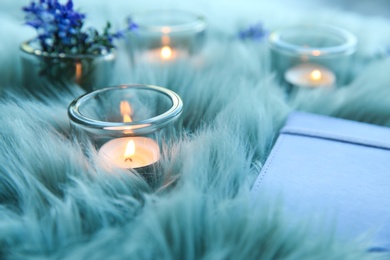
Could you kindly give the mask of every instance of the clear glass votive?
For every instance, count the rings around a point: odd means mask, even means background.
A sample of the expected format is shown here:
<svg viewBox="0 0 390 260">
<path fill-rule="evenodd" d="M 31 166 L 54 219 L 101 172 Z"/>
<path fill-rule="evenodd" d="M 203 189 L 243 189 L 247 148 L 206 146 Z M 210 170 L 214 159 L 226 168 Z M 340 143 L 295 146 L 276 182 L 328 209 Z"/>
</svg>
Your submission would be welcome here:
<svg viewBox="0 0 390 260">
<path fill-rule="evenodd" d="M 92 142 L 98 150 L 98 155 L 101 159 L 113 164 L 118 167 L 140 171 L 146 167 L 152 166 L 158 162 L 160 158 L 160 151 L 161 141 L 157 133 L 162 129 L 171 123 L 181 114 L 183 106 L 181 99 L 175 92 L 162 87 L 147 85 L 122 85 L 102 89 L 91 92 L 77 98 L 68 106 L 68 114 L 71 124 L 71 128 L 77 139 L 82 144 Z"/>
<path fill-rule="evenodd" d="M 23 42 L 20 46 L 22 66 L 22 80 L 23 86 L 32 91 L 37 91 L 53 84 L 66 87 L 68 85 L 77 84 L 86 91 L 91 91 L 95 88 L 100 88 L 107 85 L 111 78 L 113 72 L 115 61 L 115 53 L 113 50 L 109 52 L 104 52 L 97 54 L 70 54 L 62 53 L 54 54 L 45 52 L 41 50 L 39 43 L 37 39 Z"/>
<path fill-rule="evenodd" d="M 172 61 L 186 59 L 199 51 L 202 47 L 204 42 L 206 26 L 205 18 L 201 15 L 186 11 L 176 10 L 153 10 L 134 14 L 129 17 L 138 27 L 133 31 L 128 34 L 128 50 L 131 56 L 133 63 L 140 59 L 145 62 L 155 63 Z"/>
<path fill-rule="evenodd" d="M 321 24 L 308 24 L 289 27 L 272 32 L 269 37 L 269 43 L 271 54 L 272 67 L 277 73 L 282 82 L 287 82 L 290 86 L 309 87 L 330 87 L 342 85 L 348 83 L 350 76 L 348 70 L 351 60 L 351 55 L 356 51 L 357 39 L 353 34 L 343 29 L 332 26 Z"/>
</svg>

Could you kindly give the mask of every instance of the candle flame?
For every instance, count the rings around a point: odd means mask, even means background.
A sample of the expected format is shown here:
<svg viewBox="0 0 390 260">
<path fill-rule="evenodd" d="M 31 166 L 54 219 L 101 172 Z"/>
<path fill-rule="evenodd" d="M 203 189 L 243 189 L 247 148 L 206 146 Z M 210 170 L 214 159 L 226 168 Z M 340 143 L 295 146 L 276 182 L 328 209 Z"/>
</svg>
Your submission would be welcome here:
<svg viewBox="0 0 390 260">
<path fill-rule="evenodd" d="M 317 81 L 321 79 L 322 75 L 322 73 L 318 70 L 313 70 L 310 75 L 310 78 L 313 80 Z"/>
<path fill-rule="evenodd" d="M 170 59 L 172 55 L 172 51 L 170 47 L 168 46 L 164 46 L 163 48 L 162 46 L 161 53 L 161 57 L 164 59 Z"/>
<path fill-rule="evenodd" d="M 132 110 L 130 104 L 126 101 L 121 101 L 120 104 L 120 112 L 123 117 L 123 122 L 132 122 L 131 113 L 132 115 Z"/>
<path fill-rule="evenodd" d="M 133 140 L 130 140 L 127 145 L 126 148 L 124 155 L 124 158 L 128 158 L 135 154 L 135 144 Z"/>
</svg>

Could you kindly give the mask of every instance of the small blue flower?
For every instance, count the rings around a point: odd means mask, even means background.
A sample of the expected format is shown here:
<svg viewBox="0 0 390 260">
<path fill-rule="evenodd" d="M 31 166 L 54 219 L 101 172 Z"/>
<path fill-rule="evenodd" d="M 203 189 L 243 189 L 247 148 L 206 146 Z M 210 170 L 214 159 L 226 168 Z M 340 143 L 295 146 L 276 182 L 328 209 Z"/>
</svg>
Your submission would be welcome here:
<svg viewBox="0 0 390 260">
<path fill-rule="evenodd" d="M 246 39 L 251 39 L 259 41 L 263 39 L 264 37 L 268 35 L 268 31 L 264 28 L 262 23 L 258 23 L 256 24 L 251 26 L 243 30 L 242 30 L 238 33 L 238 37 L 243 40 Z"/>
<path fill-rule="evenodd" d="M 127 18 L 127 24 L 128 30 L 133 30 L 138 29 L 138 25 L 136 23 L 135 24 L 131 18 Z"/>
<path fill-rule="evenodd" d="M 88 54 L 99 53 L 103 51 L 108 51 L 112 48 L 114 48 L 113 41 L 124 36 L 124 29 L 114 33 L 110 32 L 112 24 L 108 23 L 101 34 L 94 28 L 83 29 L 84 21 L 87 15 L 74 10 L 73 0 L 68 0 L 65 4 L 61 4 L 58 0 L 40 0 L 37 2 L 34 0 L 28 6 L 21 8 L 25 13 L 25 24 L 35 28 L 38 34 L 37 37 L 41 45 L 42 50 L 51 53 L 55 53 L 68 52 L 81 54 L 90 53 Z M 128 26 L 125 30 L 133 30 L 137 26 L 129 20 Z"/>
<path fill-rule="evenodd" d="M 66 9 L 69 10 L 73 10 L 73 4 L 72 0 L 69 0 L 65 6 Z"/>
<path fill-rule="evenodd" d="M 26 24 L 36 29 L 38 29 L 42 24 L 42 22 L 38 20 L 31 20 L 27 22 L 26 23 Z"/>
</svg>

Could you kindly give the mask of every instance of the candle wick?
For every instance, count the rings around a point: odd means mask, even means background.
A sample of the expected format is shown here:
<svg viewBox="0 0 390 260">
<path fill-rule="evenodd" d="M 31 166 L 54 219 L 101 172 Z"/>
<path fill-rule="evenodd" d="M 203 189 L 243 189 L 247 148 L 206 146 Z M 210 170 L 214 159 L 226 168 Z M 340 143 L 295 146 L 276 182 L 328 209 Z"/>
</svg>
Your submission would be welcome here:
<svg viewBox="0 0 390 260">
<path fill-rule="evenodd" d="M 125 162 L 129 161 L 132 162 L 132 159 L 131 158 L 127 158 L 126 157 Z"/>
</svg>

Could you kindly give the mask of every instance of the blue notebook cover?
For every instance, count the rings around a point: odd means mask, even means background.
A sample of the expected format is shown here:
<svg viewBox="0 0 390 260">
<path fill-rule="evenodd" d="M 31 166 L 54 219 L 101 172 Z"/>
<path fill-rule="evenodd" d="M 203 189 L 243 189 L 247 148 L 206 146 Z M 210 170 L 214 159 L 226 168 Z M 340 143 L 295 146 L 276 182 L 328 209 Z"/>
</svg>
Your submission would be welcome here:
<svg viewBox="0 0 390 260">
<path fill-rule="evenodd" d="M 350 240 L 360 238 L 372 238 L 372 250 L 386 251 L 390 249 L 390 129 L 383 127 L 351 121 L 306 113 L 292 113 L 289 117 L 276 142 L 267 161 L 253 186 L 252 191 L 253 197 L 262 196 L 263 192 L 280 197 L 284 208 L 291 220 L 301 220 L 313 218 L 328 219 L 331 228 L 335 229 L 335 235 L 343 239 Z"/>
</svg>

